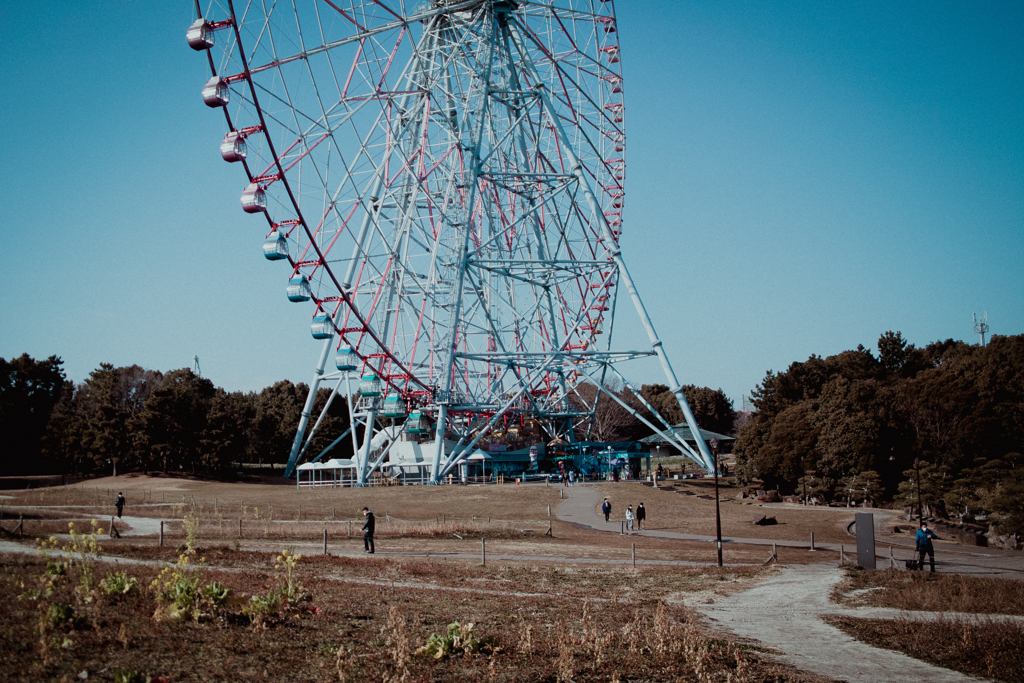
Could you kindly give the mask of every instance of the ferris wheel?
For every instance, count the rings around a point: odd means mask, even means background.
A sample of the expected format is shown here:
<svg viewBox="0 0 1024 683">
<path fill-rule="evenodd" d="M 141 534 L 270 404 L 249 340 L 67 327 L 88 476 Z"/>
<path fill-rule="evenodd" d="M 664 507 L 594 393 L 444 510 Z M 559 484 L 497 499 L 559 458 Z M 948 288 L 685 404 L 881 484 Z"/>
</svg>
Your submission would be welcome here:
<svg viewBox="0 0 1024 683">
<path fill-rule="evenodd" d="M 547 439 L 572 442 L 586 435 L 600 401 L 623 401 L 606 388 L 609 381 L 626 382 L 617 365 L 656 355 L 694 435 L 701 434 L 620 253 L 626 180 L 623 88 L 614 4 L 607 0 L 301 0 L 285 3 L 215 1 L 203 8 L 196 0 L 196 19 L 187 32 L 188 45 L 207 54 L 211 75 L 201 91 L 205 104 L 222 110 L 228 126 L 219 153 L 245 172 L 240 209 L 261 218 L 264 256 L 282 268 L 287 298 L 310 307 L 312 338 L 323 341 L 286 474 L 303 459 L 324 457 L 307 451 L 327 409 L 313 421 L 312 407 L 320 383 L 333 383 L 331 401 L 341 391 L 351 401 L 350 376 L 359 379 L 350 431 L 359 485 L 387 460 L 392 445 L 414 433 L 425 444 L 428 478 L 436 484 L 481 444 L 527 421 Z M 612 343 L 618 294 L 623 287 L 651 340 L 649 350 L 621 350 Z M 647 423 L 707 470 L 714 465 L 702 438 L 693 449 L 663 423 Z M 602 388 L 582 397 L 582 384 Z"/>
</svg>

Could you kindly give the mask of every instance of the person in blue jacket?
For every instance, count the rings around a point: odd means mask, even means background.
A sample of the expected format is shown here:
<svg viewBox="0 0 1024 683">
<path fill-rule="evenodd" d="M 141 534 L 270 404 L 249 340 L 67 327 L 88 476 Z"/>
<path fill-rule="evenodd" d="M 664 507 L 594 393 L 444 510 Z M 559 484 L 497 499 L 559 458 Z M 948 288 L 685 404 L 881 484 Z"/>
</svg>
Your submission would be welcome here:
<svg viewBox="0 0 1024 683">
<path fill-rule="evenodd" d="M 938 539 L 937 535 L 929 529 L 926 522 L 922 521 L 921 526 L 916 535 L 916 549 L 919 555 L 918 566 L 918 570 L 923 569 L 926 553 L 930 561 L 930 569 L 933 574 L 935 570 L 934 548 L 931 539 Z"/>
</svg>

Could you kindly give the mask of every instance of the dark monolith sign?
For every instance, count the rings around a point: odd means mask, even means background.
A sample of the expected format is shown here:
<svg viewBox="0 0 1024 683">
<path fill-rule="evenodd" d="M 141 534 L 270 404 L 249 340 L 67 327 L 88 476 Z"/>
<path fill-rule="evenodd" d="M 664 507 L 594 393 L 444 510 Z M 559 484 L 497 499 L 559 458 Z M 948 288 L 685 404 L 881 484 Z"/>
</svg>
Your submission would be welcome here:
<svg viewBox="0 0 1024 683">
<path fill-rule="evenodd" d="M 857 544 L 857 565 L 866 569 L 876 569 L 874 532 L 873 521 L 873 514 L 867 513 L 857 513 L 855 517 Z"/>
</svg>

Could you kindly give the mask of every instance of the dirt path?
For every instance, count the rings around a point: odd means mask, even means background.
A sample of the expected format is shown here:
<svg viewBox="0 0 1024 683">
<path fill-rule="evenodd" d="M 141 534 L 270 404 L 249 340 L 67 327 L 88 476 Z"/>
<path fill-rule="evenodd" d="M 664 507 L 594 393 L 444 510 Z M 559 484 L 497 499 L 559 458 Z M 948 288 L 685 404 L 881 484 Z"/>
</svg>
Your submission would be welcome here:
<svg viewBox="0 0 1024 683">
<path fill-rule="evenodd" d="M 942 573 L 954 573 L 1024 579 L 1024 553 L 985 548 L 944 545 L 937 551 L 937 570 Z M 554 511 L 559 519 L 589 529 L 619 534 L 621 529 L 621 503 L 614 512 L 610 522 L 605 522 L 599 509 L 604 494 L 596 488 L 584 485 L 562 488 L 565 498 Z M 789 547 L 809 549 L 808 542 L 732 536 L 723 536 L 723 543 L 748 545 Z M 714 542 L 714 537 L 704 534 L 689 534 L 663 530 L 634 531 L 633 535 L 680 540 Z M 852 562 L 856 560 L 856 539 L 851 535 L 849 543 L 817 543 L 815 547 L 830 559 L 837 558 L 843 548 Z M 876 560 L 878 568 L 887 568 L 889 561 L 889 550 L 887 544 L 879 544 L 876 534 Z M 914 556 L 912 547 L 895 553 L 896 566 L 900 566 L 904 560 Z M 886 519 L 891 519 L 893 514 L 876 512 L 876 528 Z"/>
<path fill-rule="evenodd" d="M 714 604 L 698 607 L 714 625 L 777 650 L 781 659 L 798 668 L 852 683 L 917 683 L 921 681 L 949 683 L 981 680 L 949 670 L 933 666 L 897 652 L 872 647 L 856 640 L 822 621 L 822 615 L 835 614 L 868 617 L 876 616 L 866 609 L 846 609 L 829 601 L 830 590 L 842 577 L 841 569 L 828 565 L 802 565 L 790 567 L 752 588 L 721 599 Z"/>
</svg>

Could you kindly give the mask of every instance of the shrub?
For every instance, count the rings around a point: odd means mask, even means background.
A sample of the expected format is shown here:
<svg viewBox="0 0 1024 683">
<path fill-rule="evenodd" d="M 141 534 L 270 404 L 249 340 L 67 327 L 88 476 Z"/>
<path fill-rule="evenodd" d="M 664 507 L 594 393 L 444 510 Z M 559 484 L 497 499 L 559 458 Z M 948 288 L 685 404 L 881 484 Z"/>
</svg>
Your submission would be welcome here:
<svg viewBox="0 0 1024 683">
<path fill-rule="evenodd" d="M 84 622 L 84 618 L 76 614 L 74 608 L 70 605 L 63 605 L 58 603 L 54 603 L 49 606 L 46 615 L 46 621 L 52 628 L 62 628 L 73 629 L 80 625 Z"/>
<path fill-rule="evenodd" d="M 131 594 L 137 591 L 138 580 L 133 577 L 128 577 L 125 572 L 121 571 L 110 574 L 100 582 L 100 586 L 105 593 L 109 596 L 114 597 Z"/>
<path fill-rule="evenodd" d="M 493 650 L 493 638 L 488 638 L 481 640 L 476 637 L 473 623 L 463 624 L 459 622 L 453 622 L 448 625 L 446 634 L 432 634 L 425 645 L 415 651 L 415 655 L 428 655 L 436 659 L 440 659 L 458 654 L 478 652 L 488 652 Z"/>
<path fill-rule="evenodd" d="M 247 603 L 242 609 L 243 614 L 248 617 L 254 629 L 265 629 L 269 619 L 277 615 L 281 608 L 283 597 L 281 591 L 275 588 L 270 590 L 266 595 L 252 595 Z"/>
</svg>

